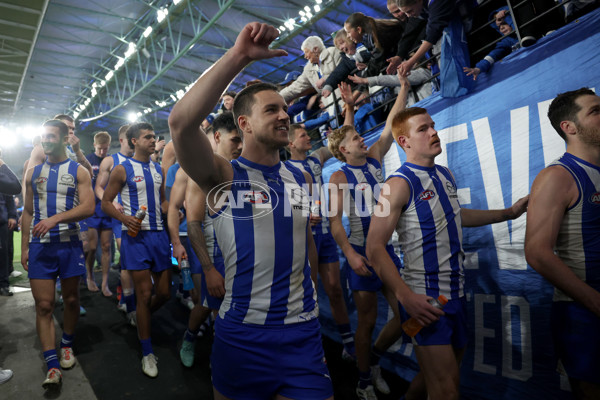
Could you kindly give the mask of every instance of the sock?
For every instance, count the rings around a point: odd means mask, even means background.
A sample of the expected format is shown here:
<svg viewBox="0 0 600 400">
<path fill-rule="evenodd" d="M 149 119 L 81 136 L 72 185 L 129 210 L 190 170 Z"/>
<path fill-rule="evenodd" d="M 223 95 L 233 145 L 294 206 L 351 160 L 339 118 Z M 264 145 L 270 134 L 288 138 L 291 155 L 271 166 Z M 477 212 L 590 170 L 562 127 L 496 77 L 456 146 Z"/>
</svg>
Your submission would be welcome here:
<svg viewBox="0 0 600 400">
<path fill-rule="evenodd" d="M 349 323 L 347 324 L 341 324 L 337 325 L 338 331 L 341 336 L 343 345 L 347 352 L 354 356 L 355 352 L 355 349 L 353 332 Z"/>
<path fill-rule="evenodd" d="M 143 356 L 147 356 L 149 354 L 153 353 L 152 345 L 151 343 L 151 339 L 149 338 L 147 339 L 140 339 L 140 341 L 142 348 Z"/>
<path fill-rule="evenodd" d="M 369 371 L 365 372 L 359 371 L 359 380 L 358 387 L 361 389 L 365 389 L 368 387 L 367 386 L 371 385 L 371 372 L 369 368 Z"/>
<path fill-rule="evenodd" d="M 54 349 L 43 352 L 43 355 L 47 365 L 47 370 L 54 368 L 60 369 L 60 365 L 58 359 L 56 349 Z"/>
<path fill-rule="evenodd" d="M 374 346 L 372 349 L 370 357 L 370 365 L 378 365 L 381 357 L 384 355 L 385 351 L 383 351 L 378 349 Z"/>
<path fill-rule="evenodd" d="M 199 331 L 199 329 L 198 329 L 194 331 L 190 331 L 189 327 L 188 329 L 186 329 L 184 336 L 184 340 L 188 341 L 189 342 L 194 342 L 196 338 Z"/>
<path fill-rule="evenodd" d="M 60 345 L 61 348 L 72 347 L 72 346 L 74 335 L 70 335 L 63 332 L 63 333 Z"/>
<path fill-rule="evenodd" d="M 135 295 L 133 294 L 129 295 L 125 295 L 125 302 L 127 310 L 127 312 L 131 312 L 136 310 L 136 306 Z"/>
</svg>

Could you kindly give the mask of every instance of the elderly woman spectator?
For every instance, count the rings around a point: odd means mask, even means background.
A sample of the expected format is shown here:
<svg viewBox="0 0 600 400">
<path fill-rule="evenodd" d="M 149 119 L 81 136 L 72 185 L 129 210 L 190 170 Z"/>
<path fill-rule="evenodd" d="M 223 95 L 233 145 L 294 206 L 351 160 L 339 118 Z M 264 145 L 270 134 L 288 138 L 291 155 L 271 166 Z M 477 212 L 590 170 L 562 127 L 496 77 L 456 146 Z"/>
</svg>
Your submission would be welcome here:
<svg viewBox="0 0 600 400">
<path fill-rule="evenodd" d="M 320 93 L 319 88 L 339 63 L 341 58 L 340 52 L 337 48 L 333 47 L 326 48 L 321 38 L 314 36 L 310 36 L 302 43 L 301 48 L 307 61 L 302 73 L 293 83 L 280 91 L 286 102 L 289 102 L 307 93 L 311 88 Z"/>
</svg>

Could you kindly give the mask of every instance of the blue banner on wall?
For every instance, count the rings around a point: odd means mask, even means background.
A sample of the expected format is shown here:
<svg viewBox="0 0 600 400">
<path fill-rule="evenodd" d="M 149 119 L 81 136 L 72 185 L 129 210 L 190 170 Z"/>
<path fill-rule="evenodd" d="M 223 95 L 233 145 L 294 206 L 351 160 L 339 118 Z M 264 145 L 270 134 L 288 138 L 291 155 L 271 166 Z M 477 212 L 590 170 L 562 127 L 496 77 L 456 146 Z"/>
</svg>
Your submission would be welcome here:
<svg viewBox="0 0 600 400">
<path fill-rule="evenodd" d="M 495 209 L 506 208 L 528 193 L 534 179 L 541 169 L 565 151 L 565 144 L 551 126 L 546 114 L 551 100 L 559 93 L 584 87 L 596 88 L 600 83 L 600 9 L 540 40 L 535 46 L 517 51 L 493 66 L 489 73 L 480 75 L 475 90 L 465 97 L 450 99 L 433 96 L 417 104 L 428 109 L 434 120 L 443 144 L 443 152 L 436 160 L 437 164 L 447 165 L 453 172 L 459 187 L 459 197 L 464 208 Z M 524 253 L 525 215 L 517 220 L 484 227 L 464 229 L 464 248 L 467 253 L 465 268 L 470 334 L 468 347 L 461 369 L 461 398 L 468 399 L 570 399 L 568 381 L 557 373 L 550 333 L 550 308 L 552 301 L 552 287 L 526 264 Z M 382 364 L 409 381 L 417 371 L 411 343 L 397 343 L 388 353 Z M 321 289 L 319 293 L 324 333 L 339 340 L 324 293 Z M 385 160 L 386 176 L 404 160 L 403 151 L 397 147 Z M 385 300 L 381 296 L 376 334 L 390 317 Z M 340 163 L 331 159 L 324 168 L 324 180 L 340 168 Z M 379 137 L 381 130 L 366 137 L 369 145 Z M 356 316 L 353 312 L 353 327 L 356 323 Z M 350 298 L 349 312 L 353 310 Z"/>
</svg>

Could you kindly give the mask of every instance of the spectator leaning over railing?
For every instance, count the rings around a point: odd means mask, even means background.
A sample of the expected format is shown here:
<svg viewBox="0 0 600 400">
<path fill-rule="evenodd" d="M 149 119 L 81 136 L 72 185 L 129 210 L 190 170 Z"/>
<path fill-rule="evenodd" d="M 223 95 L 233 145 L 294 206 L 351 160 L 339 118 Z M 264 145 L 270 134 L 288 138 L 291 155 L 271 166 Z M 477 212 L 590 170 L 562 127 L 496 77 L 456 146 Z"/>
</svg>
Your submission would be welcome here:
<svg viewBox="0 0 600 400">
<path fill-rule="evenodd" d="M 410 17 L 420 17 L 427 20 L 425 39 L 414 55 L 409 59 L 400 64 L 401 72 L 406 75 L 410 73 L 414 65 L 418 63 L 435 45 L 441 47 L 439 60 L 440 70 L 440 89 L 442 97 L 459 97 L 468 93 L 473 87 L 473 81 L 464 75 L 463 67 L 470 66 L 468 49 L 464 37 L 464 33 L 469 31 L 474 0 L 399 0 L 400 9 Z"/>
<path fill-rule="evenodd" d="M 356 43 L 357 51 L 361 56 L 361 63 L 366 64 L 367 72 L 367 76 L 371 76 L 378 75 L 385 66 L 388 59 L 396 55 L 398 48 L 398 44 L 404 32 L 404 23 L 394 19 L 376 19 L 359 12 L 350 15 L 344 24 L 344 29 L 352 42 Z M 369 51 L 370 57 L 362 49 L 363 45 Z"/>
<path fill-rule="evenodd" d="M 425 36 L 426 21 L 420 18 L 409 17 L 399 9 L 399 0 L 387 0 L 387 9 L 393 17 L 405 24 L 403 35 L 399 41 L 396 55 L 386 60 L 389 64 L 386 70 L 387 74 L 395 75 L 397 68 L 401 63 L 403 61 L 408 59 L 410 54 L 414 49 L 418 48 Z"/>
<path fill-rule="evenodd" d="M 340 62 L 325 81 L 321 93 L 323 97 L 328 97 L 331 93 L 339 84 L 347 79 L 350 74 L 358 70 L 357 74 L 362 76 L 365 72 L 366 65 L 359 62 L 356 58 L 362 58 L 362 56 L 356 57 L 356 44 L 348 38 L 346 31 L 344 29 L 340 29 L 336 34 L 334 38 L 334 44 L 341 53 L 341 58 Z M 368 50 L 363 50 L 368 53 Z"/>
</svg>

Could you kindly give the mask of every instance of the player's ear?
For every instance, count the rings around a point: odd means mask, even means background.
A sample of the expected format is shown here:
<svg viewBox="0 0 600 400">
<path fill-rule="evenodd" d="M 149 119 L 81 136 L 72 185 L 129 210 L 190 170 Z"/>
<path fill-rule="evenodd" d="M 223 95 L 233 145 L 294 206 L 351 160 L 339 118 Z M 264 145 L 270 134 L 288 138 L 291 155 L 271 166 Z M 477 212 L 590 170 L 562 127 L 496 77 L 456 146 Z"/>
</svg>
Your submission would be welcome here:
<svg viewBox="0 0 600 400">
<path fill-rule="evenodd" d="M 566 121 L 561 121 L 560 126 L 565 135 L 573 135 L 578 132 L 577 131 L 577 127 L 573 121 L 565 120 Z"/>
<path fill-rule="evenodd" d="M 252 130 L 250 122 L 248 116 L 244 115 L 240 115 L 238 118 L 238 125 L 244 136 L 247 133 L 252 133 Z M 215 134 L 216 136 L 216 131 Z"/>
</svg>

